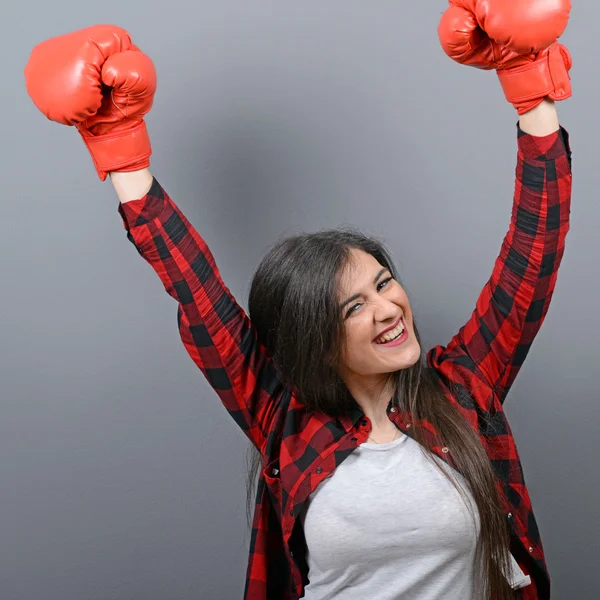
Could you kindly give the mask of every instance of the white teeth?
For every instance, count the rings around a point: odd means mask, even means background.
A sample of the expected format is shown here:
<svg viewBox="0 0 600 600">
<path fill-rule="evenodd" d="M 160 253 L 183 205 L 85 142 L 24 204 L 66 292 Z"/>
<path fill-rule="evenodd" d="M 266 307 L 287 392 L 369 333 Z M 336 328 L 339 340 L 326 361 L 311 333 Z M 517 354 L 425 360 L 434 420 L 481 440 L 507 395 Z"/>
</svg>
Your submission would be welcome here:
<svg viewBox="0 0 600 600">
<path fill-rule="evenodd" d="M 380 344 L 383 343 L 388 342 L 401 335 L 404 331 L 404 326 L 402 321 L 395 329 L 377 338 L 376 343 Z"/>
</svg>

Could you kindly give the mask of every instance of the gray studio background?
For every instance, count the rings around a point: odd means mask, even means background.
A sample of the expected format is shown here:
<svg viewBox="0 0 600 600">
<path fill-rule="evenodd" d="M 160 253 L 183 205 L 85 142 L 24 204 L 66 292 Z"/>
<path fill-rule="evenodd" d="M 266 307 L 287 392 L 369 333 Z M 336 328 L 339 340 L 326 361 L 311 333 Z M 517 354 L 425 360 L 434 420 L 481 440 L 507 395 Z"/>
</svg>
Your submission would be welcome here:
<svg viewBox="0 0 600 600">
<path fill-rule="evenodd" d="M 153 144 L 152 171 L 210 245 L 227 284 L 245 308 L 251 275 L 266 249 L 282 235 L 351 223 L 387 240 L 407 285 L 427 347 L 446 342 L 470 315 L 479 292 L 490 274 L 510 219 L 516 151 L 516 113 L 504 99 L 494 74 L 455 65 L 440 49 L 435 28 L 447 2 L 350 1 L 290 2 L 229 0 L 186 2 L 104 2 L 98 6 L 67 0 L 3 4 L 2 169 L 2 208 L 0 220 L 0 412 L 0 600 L 228 600 L 242 597 L 247 554 L 244 478 L 246 441 L 185 352 L 176 327 L 176 304 L 126 238 L 112 185 L 99 181 L 77 132 L 45 120 L 26 95 L 22 72 L 32 47 L 43 39 L 96 23 L 115 23 L 126 28 L 157 65 L 159 84 L 154 107 L 147 120 Z M 600 415 L 597 356 L 599 283 L 598 116 L 599 85 L 595 45 L 600 6 L 577 0 L 564 41 L 573 53 L 574 99 L 559 105 L 561 121 L 571 133 L 575 177 L 571 229 L 552 308 L 506 405 L 519 447 L 553 579 L 553 598 L 585 600 L 598 598 L 599 516 L 598 454 Z"/>
</svg>

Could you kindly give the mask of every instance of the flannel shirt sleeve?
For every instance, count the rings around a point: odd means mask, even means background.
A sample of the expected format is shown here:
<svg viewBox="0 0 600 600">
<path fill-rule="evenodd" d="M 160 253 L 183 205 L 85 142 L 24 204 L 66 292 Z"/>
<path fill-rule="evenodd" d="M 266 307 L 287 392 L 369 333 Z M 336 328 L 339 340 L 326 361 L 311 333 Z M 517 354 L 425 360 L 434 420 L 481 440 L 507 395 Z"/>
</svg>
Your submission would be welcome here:
<svg viewBox="0 0 600 600">
<path fill-rule="evenodd" d="M 546 316 L 556 284 L 557 274 L 563 256 L 565 241 L 569 226 L 572 178 L 571 167 L 571 153 L 568 134 L 563 128 L 547 136 L 538 137 L 527 134 L 518 127 L 518 148 L 514 199 L 509 230 L 504 239 L 491 276 L 480 294 L 471 317 L 446 346 L 435 346 L 428 354 L 428 364 L 452 379 L 464 381 L 466 372 L 470 381 L 482 382 L 491 387 L 494 395 L 503 403 L 517 375 Z"/>
<path fill-rule="evenodd" d="M 155 178 L 150 189 L 143 198 L 119 205 L 119 211 L 129 239 L 160 278 L 167 293 L 179 303 L 177 317 L 180 336 L 188 354 L 201 371 L 235 421 L 258 449 L 262 452 L 283 391 L 283 385 L 265 348 L 259 341 L 250 320 L 223 282 L 213 256 L 204 240 L 192 226 Z"/>
</svg>

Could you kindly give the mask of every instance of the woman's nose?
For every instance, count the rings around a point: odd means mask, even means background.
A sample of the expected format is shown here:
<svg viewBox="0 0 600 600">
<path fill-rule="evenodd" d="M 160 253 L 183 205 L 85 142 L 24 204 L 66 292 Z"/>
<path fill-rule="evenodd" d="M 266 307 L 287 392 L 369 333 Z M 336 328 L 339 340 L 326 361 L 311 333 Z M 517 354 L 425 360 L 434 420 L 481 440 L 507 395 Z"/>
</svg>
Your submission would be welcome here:
<svg viewBox="0 0 600 600">
<path fill-rule="evenodd" d="M 375 313 L 375 317 L 377 321 L 381 322 L 390 321 L 390 322 L 399 317 L 401 312 L 399 306 L 392 302 L 391 301 L 380 298 L 377 303 Z"/>
</svg>

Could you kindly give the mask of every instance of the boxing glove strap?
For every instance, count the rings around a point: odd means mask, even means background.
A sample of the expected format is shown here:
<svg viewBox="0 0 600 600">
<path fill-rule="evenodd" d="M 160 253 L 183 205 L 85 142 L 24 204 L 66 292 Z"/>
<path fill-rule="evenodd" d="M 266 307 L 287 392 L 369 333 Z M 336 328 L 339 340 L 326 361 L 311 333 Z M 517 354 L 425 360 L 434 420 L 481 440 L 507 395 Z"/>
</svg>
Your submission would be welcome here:
<svg viewBox="0 0 600 600">
<path fill-rule="evenodd" d="M 507 100 L 519 108 L 548 97 L 554 100 L 563 100 L 568 98 L 572 95 L 570 79 L 568 72 L 571 67 L 571 58 L 567 48 L 555 42 L 546 52 L 542 53 L 539 59 L 531 63 L 517 68 L 497 71 L 499 79 Z"/>
<path fill-rule="evenodd" d="M 89 151 L 101 180 L 105 181 L 108 171 L 128 171 L 143 168 L 149 166 L 149 158 L 152 154 L 151 145 L 145 122 L 141 121 L 138 125 L 131 128 L 99 136 L 92 136 L 86 129 L 78 129 Z"/>
</svg>

